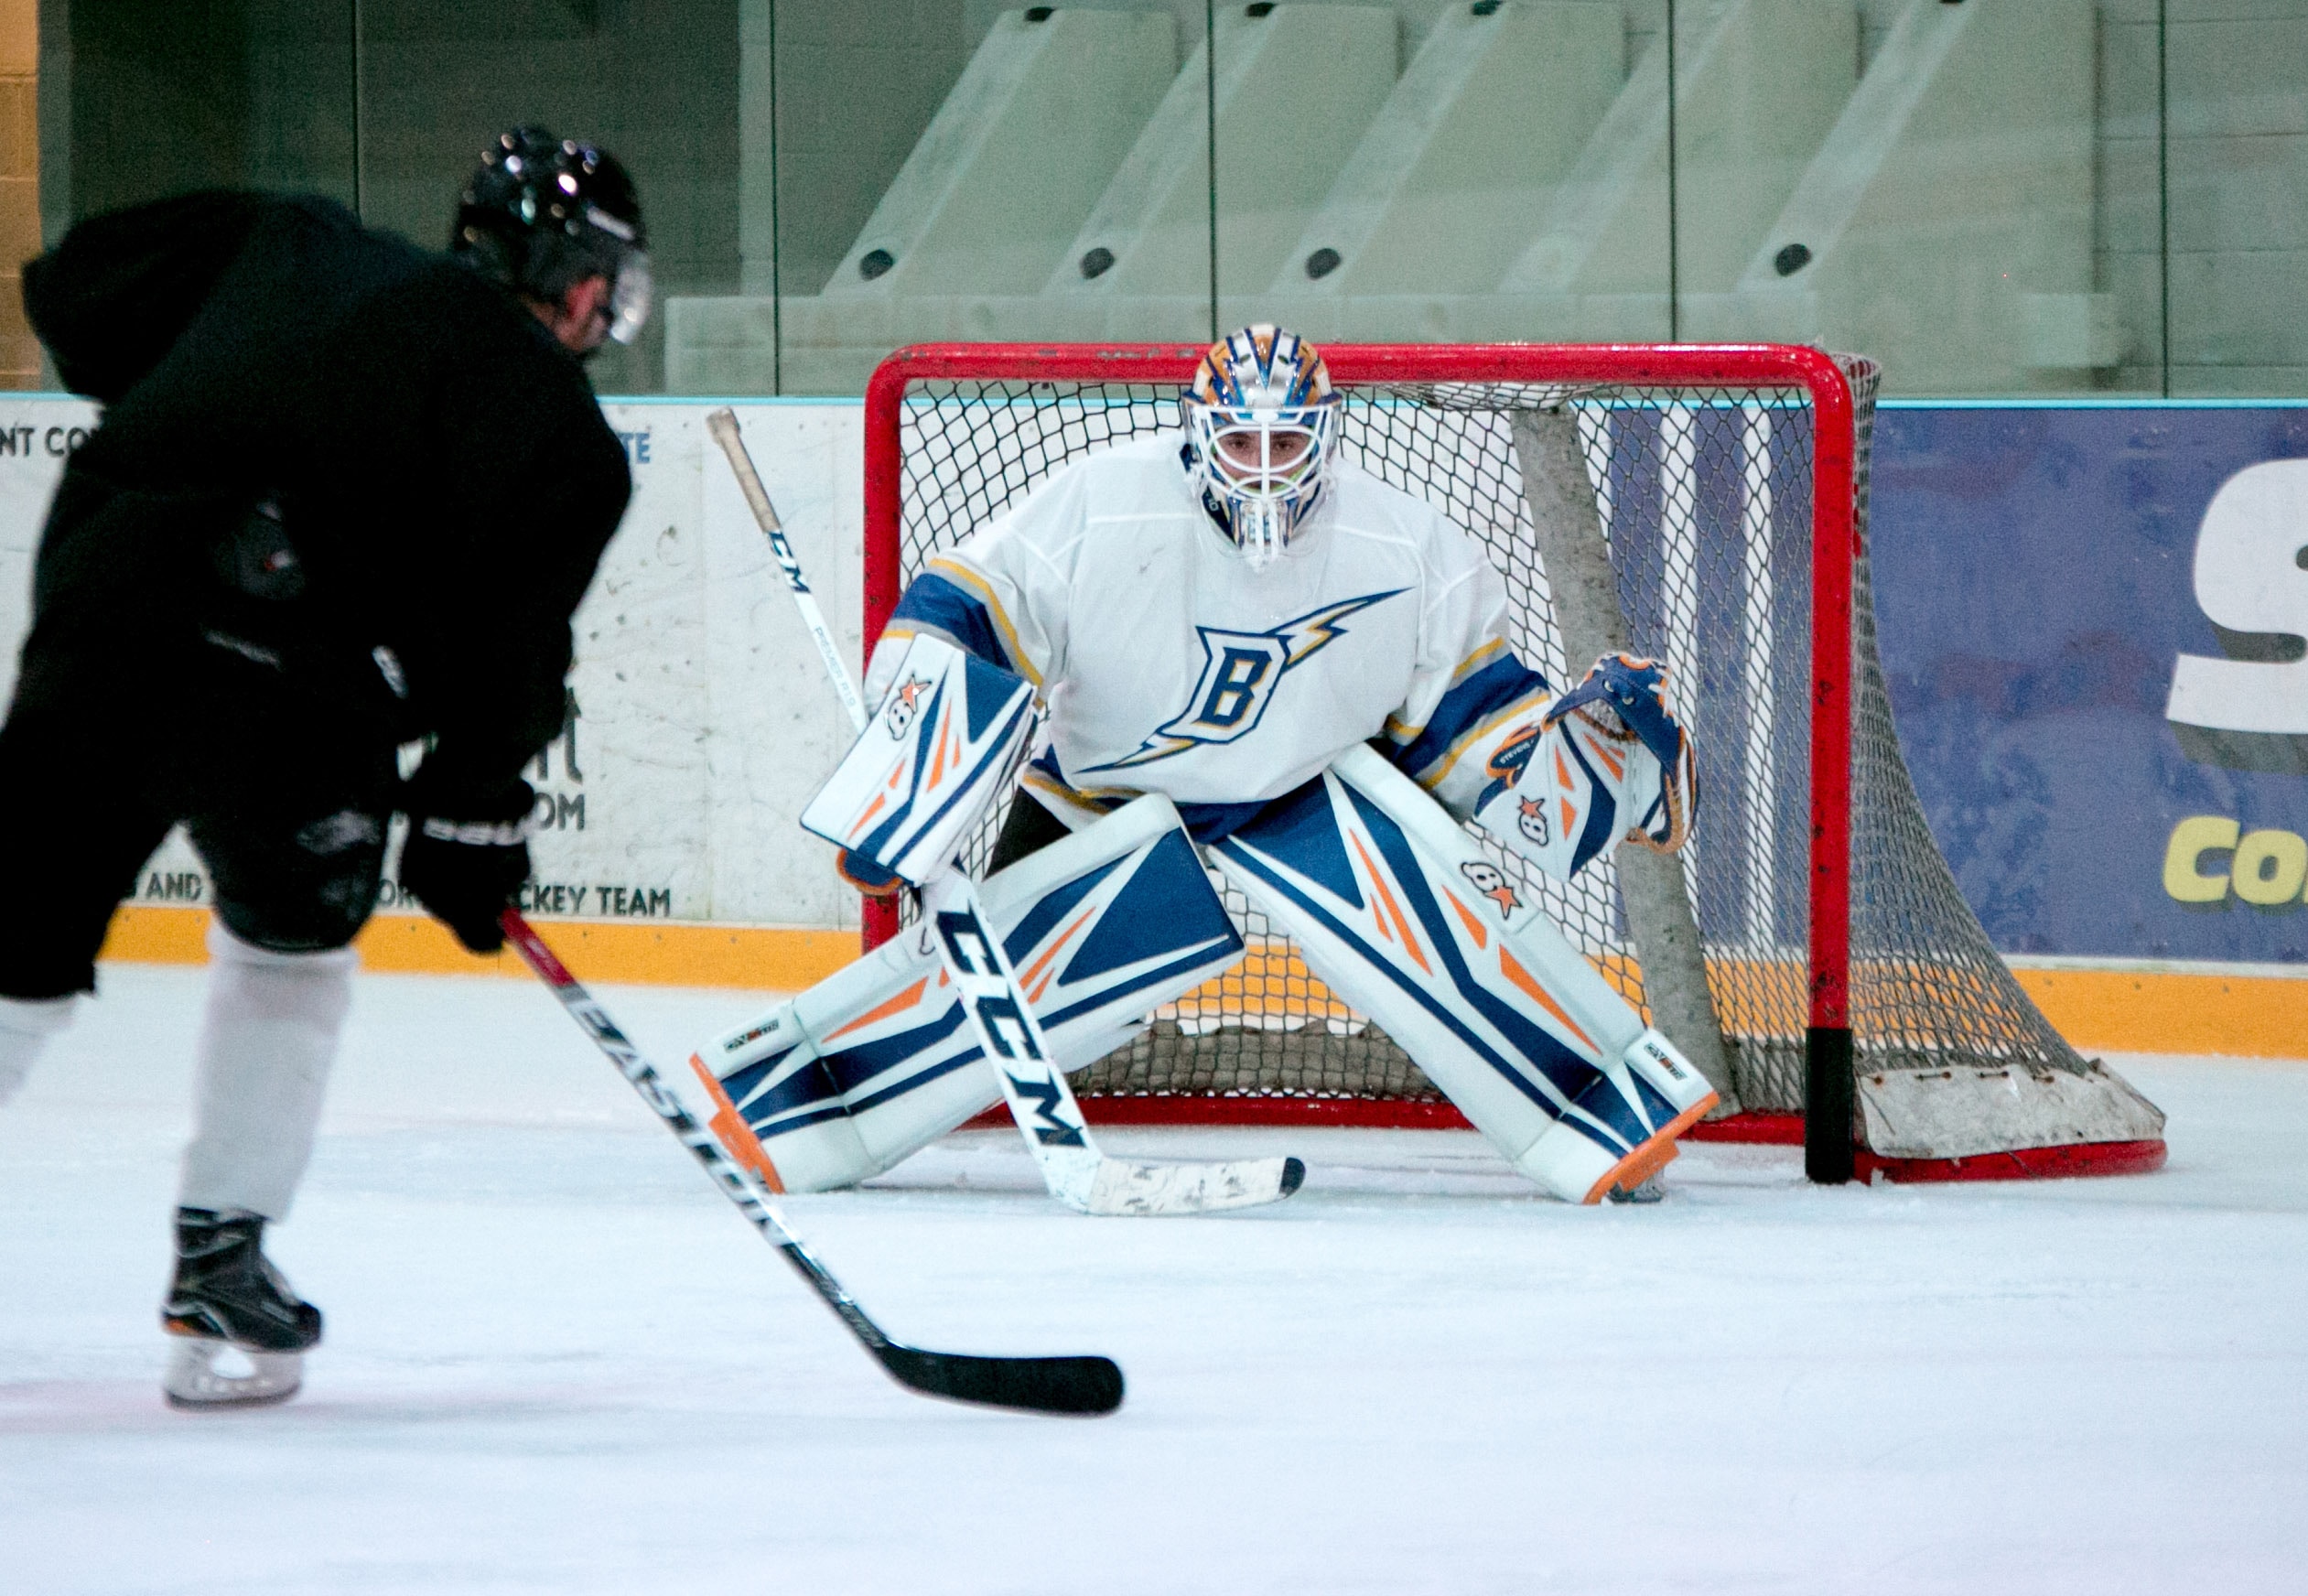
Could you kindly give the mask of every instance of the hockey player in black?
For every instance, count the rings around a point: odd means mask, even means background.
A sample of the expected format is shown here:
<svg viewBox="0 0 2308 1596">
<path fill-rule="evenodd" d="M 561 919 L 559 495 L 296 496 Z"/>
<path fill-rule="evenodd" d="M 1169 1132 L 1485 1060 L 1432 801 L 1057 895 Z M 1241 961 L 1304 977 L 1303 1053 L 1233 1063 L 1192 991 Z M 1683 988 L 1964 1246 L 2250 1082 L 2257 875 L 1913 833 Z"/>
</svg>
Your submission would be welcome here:
<svg viewBox="0 0 2308 1596">
<path fill-rule="evenodd" d="M 230 192 L 195 194 L 87 220 L 24 273 L 27 312 L 69 385 L 107 407 L 53 498 L 36 561 L 33 620 L 0 742 L 0 873 L 37 911 L 0 919 L 0 1102 L 86 991 L 111 913 L 172 825 L 183 822 L 214 883 L 210 983 L 177 1222 L 179 1262 L 162 1316 L 178 1348 L 166 1387 L 179 1405 L 277 1400 L 292 1393 L 321 1321 L 262 1256 L 262 1225 L 285 1215 L 307 1162 L 356 965 L 349 944 L 376 904 L 391 814 L 410 816 L 399 881 L 477 953 L 501 945 L 495 919 L 526 875 L 531 792 L 520 771 L 561 728 L 572 615 L 624 510 L 631 480 L 580 363 L 607 339 L 630 340 L 648 307 L 646 241 L 634 186 L 608 154 L 526 127 L 496 141 L 463 197 L 446 257 L 365 227 L 332 201 Z M 227 1375 L 214 1362 L 227 1345 L 248 1354 L 253 1372 Z M 402 783 L 395 749 L 422 740 L 422 765 Z"/>
</svg>

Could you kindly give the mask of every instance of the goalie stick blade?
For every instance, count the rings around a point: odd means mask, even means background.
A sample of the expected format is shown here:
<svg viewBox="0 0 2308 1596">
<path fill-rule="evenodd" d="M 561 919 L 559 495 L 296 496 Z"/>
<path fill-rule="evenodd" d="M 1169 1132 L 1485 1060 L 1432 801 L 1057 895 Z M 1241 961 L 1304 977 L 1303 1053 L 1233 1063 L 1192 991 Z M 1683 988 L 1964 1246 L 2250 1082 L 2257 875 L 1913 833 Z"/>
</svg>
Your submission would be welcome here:
<svg viewBox="0 0 2308 1596">
<path fill-rule="evenodd" d="M 876 1355 L 894 1379 L 914 1391 L 959 1402 L 1057 1415 L 1101 1416 L 1116 1410 L 1124 1398 L 1124 1381 L 1120 1367 L 1105 1356 L 1000 1357 L 923 1351 L 892 1343 L 876 1349 Z"/>
<path fill-rule="evenodd" d="M 1034 1412 L 1092 1415 L 1112 1412 L 1122 1400 L 1122 1377 L 1118 1366 L 1102 1355 L 1005 1358 L 924 1352 L 894 1343 L 808 1248 L 778 1210 L 728 1158 L 709 1128 L 696 1122 L 642 1055 L 515 909 L 507 907 L 498 919 L 507 939 L 600 1050 L 689 1151 L 733 1206 L 803 1278 L 858 1342 L 901 1384 L 923 1394 Z"/>
<path fill-rule="evenodd" d="M 994 1073 L 1052 1194 L 1081 1213 L 1106 1216 L 1159 1216 L 1260 1205 L 1290 1194 L 1303 1180 L 1303 1164 L 1287 1158 L 1211 1164 L 1145 1164 L 1108 1158 L 1099 1150 L 1061 1072 L 1052 1061 L 1047 1042 L 1000 942 L 989 933 L 974 885 L 965 874 L 949 871 L 926 885 L 922 903 L 936 930 L 943 962 L 987 1060 L 998 1062 Z"/>
<path fill-rule="evenodd" d="M 1306 1169 L 1299 1158 L 1288 1157 L 1213 1164 L 1141 1164 L 1109 1158 L 1103 1160 L 1086 1200 L 1085 1212 L 1102 1215 L 1155 1216 L 1213 1212 L 1263 1205 L 1286 1198 L 1302 1186 Z"/>
</svg>

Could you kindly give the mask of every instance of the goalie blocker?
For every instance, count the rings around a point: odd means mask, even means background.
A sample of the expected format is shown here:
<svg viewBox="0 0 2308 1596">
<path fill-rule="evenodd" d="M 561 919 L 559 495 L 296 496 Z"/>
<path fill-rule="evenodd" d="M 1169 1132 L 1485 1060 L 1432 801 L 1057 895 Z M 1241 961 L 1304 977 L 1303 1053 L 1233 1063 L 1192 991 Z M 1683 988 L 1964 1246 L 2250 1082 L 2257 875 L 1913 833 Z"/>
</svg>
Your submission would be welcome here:
<svg viewBox="0 0 2308 1596">
<path fill-rule="evenodd" d="M 1034 694 L 1030 684 L 933 637 L 916 637 L 909 642 L 887 693 L 847 756 L 801 814 L 803 827 L 842 848 L 842 868 L 867 890 L 893 890 L 898 879 L 920 886 L 945 869 L 960 843 L 992 803 L 1031 728 Z"/>
</svg>

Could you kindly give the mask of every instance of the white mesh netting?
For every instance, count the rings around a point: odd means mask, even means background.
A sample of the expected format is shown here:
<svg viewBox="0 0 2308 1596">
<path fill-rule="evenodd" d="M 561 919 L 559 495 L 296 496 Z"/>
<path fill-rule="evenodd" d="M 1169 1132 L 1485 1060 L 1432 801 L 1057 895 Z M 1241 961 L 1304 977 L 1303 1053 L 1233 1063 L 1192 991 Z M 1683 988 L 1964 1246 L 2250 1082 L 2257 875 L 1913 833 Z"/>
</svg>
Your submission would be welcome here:
<svg viewBox="0 0 2308 1596">
<path fill-rule="evenodd" d="M 1511 642 L 1528 664 L 1566 685 L 1591 661 L 1567 659 L 1514 445 L 1516 412 L 1569 412 L 1584 458 L 1594 535 L 1605 540 L 1627 637 L 1637 650 L 1671 664 L 1699 752 L 1702 795 L 1683 868 L 1705 955 L 1705 977 L 1745 1107 L 1800 1110 L 1808 987 L 1807 923 L 1814 412 L 1800 389 L 1703 389 L 1456 383 L 1345 386 L 1343 449 L 1362 468 L 1433 504 L 1475 537 L 1505 577 L 1512 602 Z M 1902 759 L 1876 650 L 1864 558 L 1856 573 L 1850 1002 L 1858 1070 L 1945 1070 L 1959 1063 L 2082 1072 L 2087 1067 L 2047 1024 L 1997 956 L 1936 849 Z M 1291 947 L 1237 899 L 1229 900 L 1251 948 L 1238 968 L 1159 1015 L 1148 1034 L 1073 1078 L 1080 1094 L 1302 1095 L 1429 1100 L 1440 1095 L 1402 1051 L 1311 978 Z M 1174 386 L 1030 381 L 915 382 L 900 404 L 899 584 L 1069 460 L 1117 440 L 1178 426 Z M 1645 1001 L 1640 962 L 1612 863 L 1600 862 L 1565 887 L 1499 853 L 1497 860 L 1634 1002 Z M 1852 360 L 1858 512 L 1862 530 L 1875 368 Z M 1001 816 L 995 814 L 968 856 L 981 867 Z"/>
</svg>

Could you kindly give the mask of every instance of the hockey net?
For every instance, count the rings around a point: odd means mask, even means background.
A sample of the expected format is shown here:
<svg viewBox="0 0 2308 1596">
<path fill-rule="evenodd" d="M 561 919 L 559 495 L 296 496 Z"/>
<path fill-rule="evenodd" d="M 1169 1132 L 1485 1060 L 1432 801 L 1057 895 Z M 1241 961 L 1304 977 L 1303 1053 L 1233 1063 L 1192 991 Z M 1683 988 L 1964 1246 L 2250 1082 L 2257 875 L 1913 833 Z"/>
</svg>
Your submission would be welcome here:
<svg viewBox="0 0 2308 1596">
<path fill-rule="evenodd" d="M 1680 868 L 1726 1067 L 1746 1125 L 1793 1124 L 1811 1091 L 1818 1118 L 1850 1115 L 1862 1163 L 1917 1175 L 2151 1167 L 2162 1158 L 2161 1115 L 2055 1033 L 1997 955 L 1934 844 L 1900 751 L 1877 652 L 1863 549 L 1868 453 L 1876 376 L 1872 362 L 1795 348 L 1327 346 L 1346 458 L 1435 506 L 1476 539 L 1507 580 L 1515 651 L 1556 685 L 1575 683 L 1593 657 L 1573 658 L 1543 560 L 1534 505 L 1606 557 L 1626 640 L 1670 664 L 1699 755 L 1701 803 Z M 1065 463 L 1117 441 L 1178 427 L 1177 396 L 1199 347 L 920 347 L 891 357 L 868 393 L 866 628 L 872 638 L 926 558 L 986 524 Z M 1310 1117 L 1417 1125 L 1447 1119 L 1440 1095 L 1399 1047 L 1313 978 L 1292 944 L 1230 894 L 1249 953 L 1235 970 L 1159 1013 L 1142 1037 L 1072 1078 L 1094 1116 L 1199 1119 Z M 1497 863 L 1633 1002 L 1648 1009 L 1643 957 L 1616 864 L 1606 860 L 1559 884 L 1493 847 Z M 1544 419 L 1585 468 L 1568 500 L 1537 501 L 1516 443 Z M 868 944 L 894 933 L 897 918 L 869 903 Z M 982 868 L 1002 815 L 995 814 L 966 857 Z"/>
</svg>

